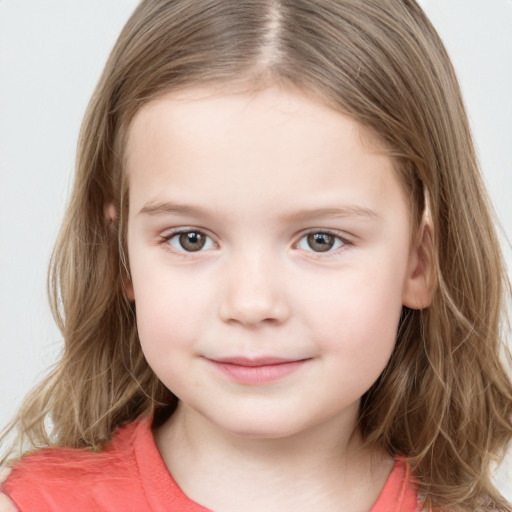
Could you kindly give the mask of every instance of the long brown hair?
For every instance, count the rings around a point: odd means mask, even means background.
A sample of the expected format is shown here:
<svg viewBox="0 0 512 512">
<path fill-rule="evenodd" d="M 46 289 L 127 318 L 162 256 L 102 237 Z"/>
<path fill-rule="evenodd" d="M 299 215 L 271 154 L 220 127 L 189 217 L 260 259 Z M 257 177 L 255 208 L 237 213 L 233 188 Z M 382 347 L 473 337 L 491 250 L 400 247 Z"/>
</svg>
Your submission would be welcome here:
<svg viewBox="0 0 512 512">
<path fill-rule="evenodd" d="M 65 343 L 62 359 L 47 378 L 29 396 L 12 425 L 18 429 L 18 442 L 26 446 L 61 445 L 99 449 L 118 427 L 145 413 L 172 410 L 177 400 L 159 381 L 145 361 L 138 342 L 134 310 L 124 293 L 124 280 L 128 278 L 125 244 L 128 185 L 123 170 L 123 153 L 127 131 L 134 114 L 146 103 L 170 91 L 198 85 L 222 86 L 227 83 L 250 89 L 275 84 L 297 88 L 372 129 L 396 157 L 401 179 L 410 195 L 417 221 L 427 210 L 432 227 L 430 245 L 434 286 L 432 306 L 420 311 L 404 309 L 394 352 L 385 371 L 361 400 L 359 425 L 366 442 L 407 458 L 414 473 L 425 508 L 432 506 L 441 510 L 510 510 L 490 481 L 490 463 L 501 455 L 512 435 L 512 384 L 504 362 L 507 355 L 500 333 L 504 316 L 504 297 L 510 290 L 493 222 L 492 211 L 481 178 L 457 79 L 440 37 L 414 0 L 142 0 L 120 35 L 87 110 L 80 135 L 74 187 L 52 260 L 49 278 L 51 304 Z M 115 204 L 120 219 L 112 223 L 104 211 L 106 204 Z"/>
</svg>

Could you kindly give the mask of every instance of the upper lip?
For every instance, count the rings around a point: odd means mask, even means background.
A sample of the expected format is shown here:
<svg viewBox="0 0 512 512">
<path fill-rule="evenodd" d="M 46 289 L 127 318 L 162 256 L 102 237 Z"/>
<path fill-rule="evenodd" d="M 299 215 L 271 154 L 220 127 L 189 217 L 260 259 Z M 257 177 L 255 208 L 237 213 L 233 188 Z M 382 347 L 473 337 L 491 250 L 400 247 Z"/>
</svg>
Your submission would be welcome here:
<svg viewBox="0 0 512 512">
<path fill-rule="evenodd" d="M 291 358 L 269 357 L 255 357 L 255 358 L 235 356 L 236 357 L 214 358 L 210 358 L 211 361 L 218 363 L 231 364 L 241 366 L 265 366 L 283 364 L 287 363 L 301 361 L 309 358 Z"/>
</svg>

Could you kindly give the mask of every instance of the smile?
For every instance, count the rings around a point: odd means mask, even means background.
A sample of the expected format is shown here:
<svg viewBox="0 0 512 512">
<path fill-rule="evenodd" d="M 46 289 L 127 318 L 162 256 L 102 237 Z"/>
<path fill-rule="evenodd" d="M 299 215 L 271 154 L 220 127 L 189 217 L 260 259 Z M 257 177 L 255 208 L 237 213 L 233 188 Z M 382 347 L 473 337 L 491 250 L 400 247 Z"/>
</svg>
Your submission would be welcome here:
<svg viewBox="0 0 512 512">
<path fill-rule="evenodd" d="M 216 369 L 229 378 L 240 384 L 255 385 L 269 383 L 283 378 L 298 370 L 311 359 L 289 360 L 285 360 L 277 358 L 262 358 L 258 359 L 236 358 L 230 358 L 217 360 L 207 359 Z"/>
</svg>

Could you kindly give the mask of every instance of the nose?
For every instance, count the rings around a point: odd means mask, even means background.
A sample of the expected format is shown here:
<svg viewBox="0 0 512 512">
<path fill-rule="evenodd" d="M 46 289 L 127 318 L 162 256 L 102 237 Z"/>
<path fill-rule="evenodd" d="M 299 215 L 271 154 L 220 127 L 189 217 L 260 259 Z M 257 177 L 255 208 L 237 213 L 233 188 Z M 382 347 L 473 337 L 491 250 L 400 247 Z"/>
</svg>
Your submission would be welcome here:
<svg viewBox="0 0 512 512">
<path fill-rule="evenodd" d="M 264 323 L 282 324 L 289 316 L 290 312 L 278 270 L 269 259 L 253 254 L 252 255 L 242 256 L 227 262 L 226 277 L 224 281 L 223 295 L 220 307 L 220 316 L 223 321 L 230 323 L 236 323 L 251 327 L 255 327 Z"/>
</svg>

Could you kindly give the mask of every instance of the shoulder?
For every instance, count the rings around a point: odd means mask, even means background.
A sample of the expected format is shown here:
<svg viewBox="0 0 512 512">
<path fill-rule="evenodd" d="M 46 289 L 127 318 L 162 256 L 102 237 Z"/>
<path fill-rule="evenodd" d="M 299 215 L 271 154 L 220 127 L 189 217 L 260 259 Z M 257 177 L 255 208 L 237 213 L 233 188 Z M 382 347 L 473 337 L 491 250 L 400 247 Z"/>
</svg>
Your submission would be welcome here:
<svg viewBox="0 0 512 512">
<path fill-rule="evenodd" d="M 44 479 L 49 476 L 54 484 L 61 481 L 65 482 L 73 478 L 95 477 L 113 472 L 117 474 L 130 470 L 130 460 L 133 455 L 133 439 L 140 421 L 140 420 L 119 429 L 115 432 L 111 441 L 105 445 L 101 451 L 96 453 L 84 448 L 56 447 L 44 448 L 30 452 L 20 459 L 14 466 L 7 480 L 6 485 L 21 476 L 25 479 L 34 480 Z"/>
<path fill-rule="evenodd" d="M 370 512 L 387 512 L 391 511 L 398 512 L 418 512 L 419 508 L 419 503 L 416 486 L 410 472 L 410 468 L 408 462 L 403 457 L 396 457 L 394 466 L 380 495 Z"/>
<path fill-rule="evenodd" d="M 65 447 L 57 447 L 41 449 L 28 454 L 15 464 L 11 473 L 2 487 L 3 491 L 11 498 L 21 511 L 40 510 L 43 503 L 47 505 L 47 510 L 107 510 L 126 509 L 127 489 L 129 489 L 132 503 L 142 505 L 144 501 L 144 494 L 139 482 L 138 469 L 134 453 L 136 439 L 142 432 L 151 435 L 149 419 L 139 420 L 116 431 L 111 442 L 99 453 L 94 453 L 86 449 L 77 449 Z M 0 508 L 0 512 L 10 512 L 9 509 Z M 113 502 L 120 506 L 112 508 Z M 108 504 L 110 508 L 104 508 Z"/>
</svg>

